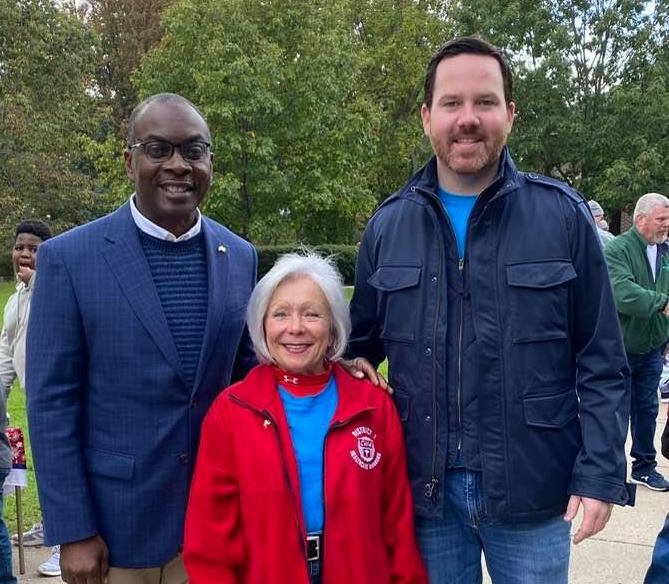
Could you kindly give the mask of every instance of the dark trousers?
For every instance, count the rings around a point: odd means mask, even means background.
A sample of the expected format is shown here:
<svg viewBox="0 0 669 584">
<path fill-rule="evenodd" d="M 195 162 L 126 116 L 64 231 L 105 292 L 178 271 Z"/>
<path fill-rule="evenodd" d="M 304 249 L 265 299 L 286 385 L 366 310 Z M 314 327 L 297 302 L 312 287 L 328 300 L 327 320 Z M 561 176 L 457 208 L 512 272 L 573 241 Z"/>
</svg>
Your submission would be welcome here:
<svg viewBox="0 0 669 584">
<path fill-rule="evenodd" d="M 661 348 L 657 348 L 643 354 L 627 354 L 631 372 L 631 397 L 630 422 L 632 442 L 631 455 L 633 459 L 632 466 L 632 475 L 637 476 L 647 475 L 656 468 L 656 451 L 654 445 L 654 437 L 659 406 L 658 401 L 658 387 L 663 365 L 663 360 Z"/>
<path fill-rule="evenodd" d="M 644 584 L 666 584 L 669 580 L 669 515 L 668 513 L 663 527 L 656 541 L 653 553 L 651 565 L 644 580 Z"/>
<path fill-rule="evenodd" d="M 308 571 L 310 580 L 310 584 L 321 584 L 322 580 L 322 560 L 317 560 L 315 561 L 308 561 Z"/>
</svg>

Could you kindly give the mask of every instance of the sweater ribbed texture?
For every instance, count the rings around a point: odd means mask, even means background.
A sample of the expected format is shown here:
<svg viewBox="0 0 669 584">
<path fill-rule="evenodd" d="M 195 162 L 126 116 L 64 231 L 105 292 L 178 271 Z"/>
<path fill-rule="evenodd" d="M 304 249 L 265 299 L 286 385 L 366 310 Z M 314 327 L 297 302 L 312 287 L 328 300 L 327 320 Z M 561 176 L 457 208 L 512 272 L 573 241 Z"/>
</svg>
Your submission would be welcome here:
<svg viewBox="0 0 669 584">
<path fill-rule="evenodd" d="M 205 245 L 202 233 L 188 240 L 177 243 L 161 240 L 146 234 L 140 230 L 140 240 L 154 280 L 163 311 L 179 355 L 184 373 L 191 386 L 194 382 L 201 351 L 207 315 L 208 293 L 208 282 Z"/>
</svg>

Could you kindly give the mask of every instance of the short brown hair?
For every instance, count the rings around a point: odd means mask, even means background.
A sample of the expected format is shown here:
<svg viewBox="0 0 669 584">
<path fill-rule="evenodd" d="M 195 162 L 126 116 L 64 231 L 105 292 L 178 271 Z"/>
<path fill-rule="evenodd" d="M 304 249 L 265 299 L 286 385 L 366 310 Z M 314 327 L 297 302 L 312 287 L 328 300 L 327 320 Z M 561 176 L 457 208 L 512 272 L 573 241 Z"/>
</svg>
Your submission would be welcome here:
<svg viewBox="0 0 669 584">
<path fill-rule="evenodd" d="M 473 54 L 493 57 L 500 65 L 503 81 L 505 100 L 507 104 L 513 100 L 512 94 L 513 86 L 511 69 L 506 58 L 500 49 L 480 38 L 475 36 L 468 36 L 453 39 L 442 46 L 432 57 L 427 67 L 424 85 L 424 103 L 430 108 L 432 104 L 433 95 L 437 66 L 445 59 L 454 57 L 461 54 Z"/>
</svg>

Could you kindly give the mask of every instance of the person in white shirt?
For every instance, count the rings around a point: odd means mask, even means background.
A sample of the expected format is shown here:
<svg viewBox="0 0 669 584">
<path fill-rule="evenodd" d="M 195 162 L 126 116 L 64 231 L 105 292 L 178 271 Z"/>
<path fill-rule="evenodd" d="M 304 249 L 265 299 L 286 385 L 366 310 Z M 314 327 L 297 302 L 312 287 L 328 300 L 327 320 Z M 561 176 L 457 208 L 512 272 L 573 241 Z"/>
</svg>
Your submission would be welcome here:
<svg viewBox="0 0 669 584">
<path fill-rule="evenodd" d="M 25 340 L 32 290 L 32 283 L 36 268 L 36 257 L 38 246 L 52 235 L 48 226 L 40 221 L 23 221 L 17 226 L 15 242 L 12 252 L 12 262 L 17 282 L 16 291 L 9 298 L 4 309 L 4 323 L 0 337 L 0 379 L 5 396 L 9 393 L 15 379 L 18 378 L 21 388 L 25 387 Z"/>
<path fill-rule="evenodd" d="M 11 256 L 17 283 L 16 290 L 5 304 L 3 326 L 0 336 L 0 419 L 0 486 L 11 469 L 12 453 L 4 431 L 7 425 L 6 405 L 8 396 L 14 381 L 18 378 L 21 387 L 25 387 L 25 341 L 33 278 L 35 273 L 37 249 L 42 242 L 51 237 L 51 233 L 47 225 L 40 221 L 23 221 L 18 226 L 15 233 L 15 240 Z M 10 545 L 6 527 L 1 517 L 2 497 L 0 490 L 0 584 L 16 583 L 12 574 Z M 41 544 L 41 523 L 37 523 L 26 535 L 27 542 Z"/>
</svg>

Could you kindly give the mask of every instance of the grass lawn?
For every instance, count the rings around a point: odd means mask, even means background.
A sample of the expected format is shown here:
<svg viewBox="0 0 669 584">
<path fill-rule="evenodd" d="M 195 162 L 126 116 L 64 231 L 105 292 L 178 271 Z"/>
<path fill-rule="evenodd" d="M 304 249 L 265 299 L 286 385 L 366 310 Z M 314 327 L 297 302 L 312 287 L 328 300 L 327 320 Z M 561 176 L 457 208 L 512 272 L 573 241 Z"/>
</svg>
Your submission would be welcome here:
<svg viewBox="0 0 669 584">
<path fill-rule="evenodd" d="M 28 469 L 28 487 L 22 491 L 22 505 L 24 530 L 29 528 L 40 516 L 34 471 L 32 463 L 32 457 L 27 429 L 25 394 L 16 381 L 10 393 L 8 404 L 8 410 L 10 417 L 10 425 L 19 427 L 23 429 L 25 439 Z M 4 516 L 10 533 L 16 533 L 16 502 L 14 494 L 4 497 Z M 14 281 L 0 282 L 0 324 L 3 317 L 5 303 L 15 289 Z"/>
</svg>

